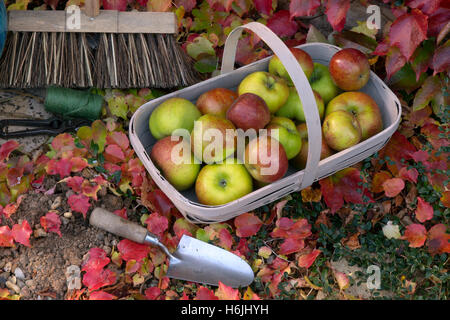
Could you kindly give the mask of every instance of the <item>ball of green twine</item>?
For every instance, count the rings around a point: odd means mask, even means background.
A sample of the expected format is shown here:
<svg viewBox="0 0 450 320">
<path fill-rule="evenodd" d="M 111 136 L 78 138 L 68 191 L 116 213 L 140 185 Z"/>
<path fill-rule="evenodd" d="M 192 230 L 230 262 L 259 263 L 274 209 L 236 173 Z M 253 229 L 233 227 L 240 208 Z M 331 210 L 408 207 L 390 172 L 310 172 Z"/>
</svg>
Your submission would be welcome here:
<svg viewBox="0 0 450 320">
<path fill-rule="evenodd" d="M 91 92 L 88 90 L 76 90 L 58 87 L 48 87 L 44 104 L 45 109 L 49 112 L 61 115 L 64 118 L 81 118 L 91 120 L 99 119 L 104 100 L 102 96 Z"/>
</svg>

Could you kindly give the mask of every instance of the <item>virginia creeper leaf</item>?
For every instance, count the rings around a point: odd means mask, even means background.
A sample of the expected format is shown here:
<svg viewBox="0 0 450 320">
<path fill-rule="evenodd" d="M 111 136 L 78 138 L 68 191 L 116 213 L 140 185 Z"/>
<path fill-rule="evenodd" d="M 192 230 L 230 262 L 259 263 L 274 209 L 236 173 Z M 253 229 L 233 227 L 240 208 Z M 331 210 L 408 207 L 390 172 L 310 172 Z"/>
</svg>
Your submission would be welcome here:
<svg viewBox="0 0 450 320">
<path fill-rule="evenodd" d="M 267 26 L 276 34 L 281 38 L 286 37 L 292 37 L 298 31 L 298 27 L 297 23 L 293 20 L 291 20 L 289 11 L 285 10 L 278 11 L 271 17 L 267 21 Z"/>
<path fill-rule="evenodd" d="M 61 221 L 59 216 L 56 212 L 52 211 L 49 211 L 46 215 L 41 217 L 40 219 L 40 223 L 46 232 L 53 232 L 57 234 L 61 237 L 62 237 L 60 230 Z"/>
<path fill-rule="evenodd" d="M 321 251 L 317 249 L 313 249 L 310 253 L 300 255 L 297 260 L 297 263 L 299 267 L 308 268 L 314 263 L 317 257 L 321 252 Z"/>
<path fill-rule="evenodd" d="M 126 261 L 131 260 L 141 261 L 143 259 L 148 255 L 150 251 L 150 247 L 148 245 L 142 244 L 137 243 L 127 239 L 123 239 L 118 243 L 117 248 L 120 253 L 121 253 L 122 259 Z"/>
<path fill-rule="evenodd" d="M 427 236 L 427 232 L 425 227 L 421 224 L 411 224 L 406 227 L 404 234 L 401 239 L 407 240 L 409 243 L 409 247 L 415 248 L 423 246 L 426 240 Z"/>
<path fill-rule="evenodd" d="M 252 213 L 244 213 L 234 219 L 234 224 L 236 228 L 236 233 L 238 237 L 249 237 L 255 235 L 259 230 L 262 225 L 262 221 L 256 216 Z"/>
<path fill-rule="evenodd" d="M 390 44 L 392 46 L 396 46 L 404 57 L 409 61 L 415 50 L 422 41 L 427 39 L 428 18 L 420 10 L 414 9 L 410 13 L 406 13 L 394 21 L 390 28 L 389 34 Z"/>
<path fill-rule="evenodd" d="M 72 194 L 68 199 L 68 203 L 72 211 L 82 213 L 83 217 L 86 218 L 86 215 L 89 208 L 90 207 L 89 198 L 82 194 Z"/>
<path fill-rule="evenodd" d="M 315 14 L 317 10 L 318 7 L 320 7 L 320 0 L 291 0 L 289 6 L 290 16 L 291 18 L 305 16 L 311 16 Z"/>
<path fill-rule="evenodd" d="M 384 190 L 387 197 L 394 197 L 397 195 L 404 189 L 405 185 L 403 179 L 399 178 L 393 178 L 386 180 L 382 185 Z"/>
<path fill-rule="evenodd" d="M 347 13 L 350 7 L 350 0 L 327 0 L 325 12 L 328 22 L 330 23 L 334 30 L 338 31 L 342 31 L 344 27 Z"/>
<path fill-rule="evenodd" d="M 422 223 L 433 218 L 434 213 L 433 211 L 433 207 L 427 202 L 420 197 L 417 197 L 418 202 L 417 203 L 417 208 L 415 212 L 416 218 L 418 221 Z"/>
<path fill-rule="evenodd" d="M 32 235 L 32 230 L 27 220 L 23 220 L 21 224 L 15 224 L 12 229 L 12 234 L 14 238 L 15 241 L 24 245 L 28 247 L 31 247 L 29 240 L 31 233 Z"/>
</svg>

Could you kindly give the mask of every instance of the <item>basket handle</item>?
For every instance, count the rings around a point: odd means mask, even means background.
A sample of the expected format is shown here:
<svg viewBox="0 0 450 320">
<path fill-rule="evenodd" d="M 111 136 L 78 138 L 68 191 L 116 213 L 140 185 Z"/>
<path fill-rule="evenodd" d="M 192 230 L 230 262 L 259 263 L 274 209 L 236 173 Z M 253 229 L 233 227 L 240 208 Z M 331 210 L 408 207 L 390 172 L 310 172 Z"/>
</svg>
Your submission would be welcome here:
<svg viewBox="0 0 450 320">
<path fill-rule="evenodd" d="M 292 80 L 298 93 L 303 106 L 307 126 L 308 138 L 308 156 L 304 174 L 300 184 L 300 189 L 305 188 L 313 183 L 316 177 L 321 151 L 322 138 L 320 117 L 313 92 L 308 80 L 298 62 L 285 44 L 269 28 L 262 24 L 257 22 L 250 23 L 236 27 L 229 35 L 225 43 L 221 71 L 221 75 L 231 72 L 234 68 L 235 58 L 238 41 L 244 29 L 251 30 L 265 42 L 280 59 Z"/>
</svg>

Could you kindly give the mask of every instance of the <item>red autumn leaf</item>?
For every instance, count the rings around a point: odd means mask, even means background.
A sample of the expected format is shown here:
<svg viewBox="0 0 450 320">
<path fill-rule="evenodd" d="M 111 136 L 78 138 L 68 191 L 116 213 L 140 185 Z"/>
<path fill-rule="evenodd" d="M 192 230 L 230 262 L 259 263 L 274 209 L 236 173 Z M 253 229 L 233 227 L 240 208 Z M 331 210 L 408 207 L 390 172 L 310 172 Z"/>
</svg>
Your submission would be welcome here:
<svg viewBox="0 0 450 320">
<path fill-rule="evenodd" d="M 189 236 L 192 236 L 195 232 L 195 226 L 184 218 L 178 218 L 173 225 L 173 230 L 175 233 L 178 239 L 182 239 L 180 238 L 185 234 Z"/>
<path fill-rule="evenodd" d="M 128 1 L 126 0 L 102 0 L 103 8 L 105 10 L 111 10 L 126 11 Z"/>
<path fill-rule="evenodd" d="M 90 293 L 89 298 L 89 300 L 112 300 L 117 299 L 117 297 L 113 295 L 106 292 L 99 290 L 101 291 L 97 291 Z"/>
<path fill-rule="evenodd" d="M 259 13 L 268 16 L 270 16 L 273 10 L 272 3 L 274 1 L 270 0 L 254 0 L 253 2 L 256 9 Z"/>
<path fill-rule="evenodd" d="M 218 285 L 218 289 L 216 291 L 216 295 L 219 299 L 220 300 L 238 300 L 240 299 L 239 290 L 226 285 L 219 281 Z"/>
<path fill-rule="evenodd" d="M 405 185 L 404 181 L 400 178 L 393 178 L 386 180 L 382 185 L 384 190 L 387 197 L 394 197 L 397 195 L 404 189 Z"/>
<path fill-rule="evenodd" d="M 262 221 L 256 216 L 252 213 L 244 213 L 234 219 L 234 224 L 236 228 L 236 233 L 238 237 L 249 237 L 255 235 L 259 230 L 262 225 Z"/>
<path fill-rule="evenodd" d="M 304 239 L 308 237 L 312 234 L 311 231 L 311 226 L 305 218 L 302 218 L 296 221 L 291 220 L 290 218 L 282 217 L 281 219 L 277 220 L 275 229 L 271 233 L 271 237 L 290 239 L 288 238 L 295 239 Z"/>
<path fill-rule="evenodd" d="M 175 207 L 171 201 L 161 190 L 158 189 L 153 191 L 147 195 L 148 199 L 153 205 L 154 206 L 156 211 L 163 215 L 167 217 L 170 215 L 171 211 Z"/>
<path fill-rule="evenodd" d="M 409 0 L 405 3 L 408 7 L 417 9 L 421 10 L 424 14 L 428 15 L 428 16 L 434 13 L 440 6 L 441 0 Z"/>
<path fill-rule="evenodd" d="M 450 253 L 450 234 L 447 233 L 447 226 L 443 224 L 436 224 L 428 230 L 427 239 L 428 237 L 427 245 L 429 252 L 433 255 L 435 254 Z"/>
<path fill-rule="evenodd" d="M 68 177 L 62 180 L 62 182 L 66 182 L 67 185 L 75 192 L 81 192 L 81 186 L 84 180 L 81 176 L 73 176 L 69 177 Z"/>
<path fill-rule="evenodd" d="M 91 248 L 88 253 L 88 257 L 86 261 L 83 263 L 81 271 L 86 271 L 86 272 L 94 270 L 102 270 L 105 266 L 109 264 L 110 260 L 111 259 L 107 257 L 107 253 L 101 248 L 95 247 L 96 248 Z"/>
<path fill-rule="evenodd" d="M 59 215 L 53 211 L 49 211 L 46 215 L 41 217 L 40 219 L 40 223 L 46 232 L 53 232 L 57 234 L 61 237 L 62 237 L 60 230 L 61 221 Z"/>
<path fill-rule="evenodd" d="M 9 227 L 7 226 L 0 226 L 0 247 L 13 247 L 14 245 L 14 238 L 12 233 Z"/>
<path fill-rule="evenodd" d="M 196 0 L 175 0 L 175 5 L 178 7 L 183 6 L 185 10 L 187 13 L 191 11 L 195 8 L 196 4 Z"/>
<path fill-rule="evenodd" d="M 23 220 L 21 224 L 15 224 L 12 228 L 12 234 L 14 238 L 15 241 L 24 245 L 28 247 L 31 247 L 29 240 L 31 233 L 32 235 L 32 230 L 27 220 Z"/>
<path fill-rule="evenodd" d="M 156 212 L 150 214 L 149 217 L 148 217 L 145 222 L 147 225 L 147 230 L 148 230 L 152 233 L 160 237 L 163 235 L 164 231 L 166 231 L 168 227 L 168 221 L 167 217 L 163 216 Z"/>
<path fill-rule="evenodd" d="M 338 31 L 342 31 L 344 27 L 347 13 L 350 7 L 350 0 L 327 0 L 325 13 L 327 17 L 328 22 L 330 23 L 334 30 Z"/>
<path fill-rule="evenodd" d="M 107 144 L 114 144 L 118 145 L 121 149 L 125 151 L 126 150 L 129 148 L 129 140 L 126 134 L 122 132 L 116 131 L 114 131 L 107 136 L 106 139 Z"/>
<path fill-rule="evenodd" d="M 161 290 L 157 287 L 149 287 L 151 288 L 147 288 L 144 293 L 147 300 L 156 300 L 161 294 Z"/>
<path fill-rule="evenodd" d="M 394 21 L 390 28 L 389 34 L 390 44 L 392 46 L 396 46 L 404 57 L 409 61 L 415 50 L 421 42 L 427 38 L 427 31 L 428 25 L 427 16 L 423 14 L 420 10 L 414 9 L 409 13 L 406 13 Z"/>
<path fill-rule="evenodd" d="M 148 245 L 142 244 L 137 243 L 127 239 L 123 239 L 118 243 L 117 248 L 120 253 L 121 253 L 122 259 L 126 261 L 131 260 L 135 260 L 139 262 L 143 259 L 148 255 L 150 251 L 150 247 Z"/>
<path fill-rule="evenodd" d="M 417 208 L 415 212 L 416 217 L 418 221 L 422 223 L 433 218 L 434 213 L 433 211 L 433 207 L 427 202 L 420 197 L 417 197 L 418 202 L 417 204 Z"/>
<path fill-rule="evenodd" d="M 447 74 L 450 70 L 450 40 L 447 40 L 444 44 L 440 46 L 435 50 L 431 64 L 431 68 L 435 69 L 434 70 L 433 76 L 434 75 L 440 72 L 447 72 Z"/>
<path fill-rule="evenodd" d="M 219 232 L 219 241 L 220 246 L 228 250 L 230 250 L 232 246 L 233 242 L 232 237 L 228 229 L 226 228 L 222 228 Z"/>
<path fill-rule="evenodd" d="M 371 191 L 375 193 L 378 193 L 384 191 L 383 184 L 385 181 L 391 178 L 392 178 L 392 176 L 389 172 L 382 170 L 380 171 L 375 173 L 375 174 L 373 177 L 372 183 L 372 187 Z"/>
<path fill-rule="evenodd" d="M 79 172 L 81 171 L 88 166 L 88 163 L 86 159 L 79 157 L 73 157 L 70 159 L 71 167 L 71 171 L 74 172 Z"/>
<path fill-rule="evenodd" d="M 102 287 L 114 284 L 116 281 L 116 274 L 112 271 L 108 269 L 102 270 L 104 269 L 89 269 L 83 276 L 82 283 L 91 291 L 97 290 Z"/>
<path fill-rule="evenodd" d="M 303 239 L 300 239 L 288 238 L 280 245 L 280 249 L 278 253 L 278 254 L 283 255 L 287 255 L 292 253 L 297 252 L 304 248 L 305 244 Z"/>
<path fill-rule="evenodd" d="M 71 160 L 67 159 L 61 159 L 56 162 L 56 169 L 57 175 L 58 173 L 60 177 L 63 178 L 70 175 L 72 167 L 72 165 Z"/>
<path fill-rule="evenodd" d="M 96 202 L 97 200 L 97 194 L 101 187 L 100 185 L 91 185 L 91 184 L 88 180 L 84 180 L 81 187 L 83 195 L 85 195 L 86 197 L 93 198 Z"/>
<path fill-rule="evenodd" d="M 406 166 L 402 163 L 402 159 L 406 161 L 411 159 L 411 154 L 417 151 L 415 147 L 408 141 L 406 137 L 397 131 L 392 135 L 392 136 L 388 143 L 382 151 L 385 157 L 390 157 L 386 164 L 391 173 L 395 176 L 397 175 L 401 167 Z"/>
<path fill-rule="evenodd" d="M 376 48 L 372 53 L 374 55 L 384 56 L 388 53 L 389 49 L 389 40 L 385 38 L 383 41 L 379 42 Z"/>
<path fill-rule="evenodd" d="M 295 17 L 310 16 L 314 15 L 316 13 L 317 9 L 320 5 L 320 0 L 291 0 L 290 3 L 289 7 L 290 15 L 291 19 Z"/>
<path fill-rule="evenodd" d="M 10 153 L 19 147 L 19 143 L 17 141 L 13 140 L 8 140 L 10 141 L 7 141 L 0 146 L 0 161 L 2 161 L 9 158 Z"/>
<path fill-rule="evenodd" d="M 439 126 L 433 123 L 428 123 L 421 127 L 421 134 L 425 136 L 432 146 L 436 150 L 442 147 L 445 147 L 450 146 L 450 140 L 440 136 L 446 133 L 440 129 Z"/>
<path fill-rule="evenodd" d="M 429 15 L 428 23 L 428 36 L 431 37 L 438 36 L 438 35 L 442 29 L 443 30 L 445 26 L 450 20 L 450 6 L 448 5 L 446 6 L 442 6 L 437 9 L 430 17 Z"/>
<path fill-rule="evenodd" d="M 194 300 L 219 300 L 219 298 L 215 295 L 213 291 L 203 286 L 200 286 L 197 291 L 196 294 L 196 298 L 195 296 Z"/>
<path fill-rule="evenodd" d="M 52 140 L 52 141 L 51 145 L 54 150 L 62 152 L 63 151 L 73 150 L 75 147 L 74 138 L 68 133 L 63 133 L 58 135 Z"/>
<path fill-rule="evenodd" d="M 249 256 L 251 252 L 248 246 L 248 244 L 245 238 L 241 238 L 236 248 L 236 249 L 237 252 L 234 252 L 236 255 L 241 256 L 247 257 Z"/>
<path fill-rule="evenodd" d="M 281 10 L 276 12 L 273 16 L 269 18 L 267 22 L 267 26 L 276 34 L 281 38 L 286 37 L 292 37 L 298 30 L 298 26 L 296 22 L 290 18 L 290 14 L 288 10 Z"/>
<path fill-rule="evenodd" d="M 327 205 L 333 214 L 344 205 L 344 201 L 350 203 L 360 204 L 364 202 L 363 195 L 370 199 L 370 195 L 368 194 L 368 190 L 364 190 L 362 186 L 363 181 L 360 175 L 360 171 L 355 168 L 347 168 L 338 172 L 331 176 L 321 180 L 319 182 L 324 200 Z"/>
<path fill-rule="evenodd" d="M 236 62 L 240 65 L 246 65 L 261 59 L 268 56 L 269 52 L 263 48 L 261 43 L 255 43 L 251 40 L 257 37 L 253 35 L 249 35 L 238 40 L 236 55 Z"/>
<path fill-rule="evenodd" d="M 114 144 L 113 144 L 106 146 L 104 153 L 105 160 L 115 163 L 126 160 L 125 159 L 125 155 L 121 148 L 118 146 Z"/>
<path fill-rule="evenodd" d="M 89 198 L 87 197 L 83 194 L 72 194 L 67 200 L 67 202 L 72 210 L 73 211 L 83 214 L 83 218 L 86 218 L 86 215 L 91 205 L 89 202 Z"/>
<path fill-rule="evenodd" d="M 427 151 L 423 150 L 419 150 L 410 154 L 412 159 L 416 162 L 424 162 L 428 160 L 430 155 Z"/>
<path fill-rule="evenodd" d="M 403 67 L 407 61 L 406 57 L 405 57 L 397 47 L 391 46 L 393 47 L 390 47 L 387 53 L 386 61 L 385 65 L 387 76 L 388 80 L 389 79 Z"/>
<path fill-rule="evenodd" d="M 16 202 L 17 203 L 8 203 L 3 210 L 3 212 L 1 206 L 0 207 L 0 218 L 2 214 L 3 215 L 7 218 L 10 218 L 12 214 L 14 214 L 17 210 L 24 196 L 23 195 L 19 196 Z"/>
<path fill-rule="evenodd" d="M 409 247 L 417 248 L 418 247 L 422 247 L 424 244 L 426 240 L 427 236 L 427 232 L 425 227 L 421 224 L 411 224 L 407 226 L 403 236 L 400 238 L 409 242 Z"/>
<path fill-rule="evenodd" d="M 127 214 L 127 209 L 125 208 L 121 208 L 123 209 L 118 209 L 113 212 L 115 214 L 124 219 L 128 219 Z"/>
<path fill-rule="evenodd" d="M 299 267 L 309 268 L 314 262 L 319 254 L 321 253 L 321 251 L 317 249 L 313 249 L 310 253 L 301 255 L 299 257 L 297 260 L 297 263 Z"/>
<path fill-rule="evenodd" d="M 24 168 L 23 167 L 17 168 L 19 167 L 13 167 L 9 169 L 7 175 L 7 182 L 9 187 L 12 187 L 16 185 L 20 184 L 21 180 L 22 177 L 24 172 Z"/>
<path fill-rule="evenodd" d="M 413 168 L 409 169 L 406 168 L 408 167 L 402 167 L 399 172 L 399 177 L 405 180 L 415 183 L 417 183 L 418 173 L 417 169 Z"/>
</svg>

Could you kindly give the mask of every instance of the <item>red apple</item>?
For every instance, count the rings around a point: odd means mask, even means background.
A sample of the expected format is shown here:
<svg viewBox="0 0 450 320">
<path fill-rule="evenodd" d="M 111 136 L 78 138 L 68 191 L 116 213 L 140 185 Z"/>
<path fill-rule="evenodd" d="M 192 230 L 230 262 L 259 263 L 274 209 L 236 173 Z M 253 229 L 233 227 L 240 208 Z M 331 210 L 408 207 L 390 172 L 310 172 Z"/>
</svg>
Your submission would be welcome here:
<svg viewBox="0 0 450 320">
<path fill-rule="evenodd" d="M 328 146 L 334 150 L 341 151 L 355 145 L 361 141 L 361 128 L 355 116 L 350 112 L 342 110 L 337 110 L 327 115 L 324 120 L 322 128 L 323 136 L 325 139 Z"/>
<path fill-rule="evenodd" d="M 306 167 L 308 152 L 308 136 L 306 123 L 300 123 L 296 128 L 302 139 L 302 147 L 300 151 L 291 161 L 294 166 L 299 169 L 303 169 Z M 334 153 L 327 144 L 324 138 L 322 136 L 322 144 L 320 160 L 324 159 L 330 156 Z"/>
<path fill-rule="evenodd" d="M 354 92 L 345 92 L 332 99 L 328 104 L 325 111 L 325 116 L 326 116 L 338 110 L 344 110 L 352 113 L 356 117 L 362 132 L 362 141 L 380 132 L 383 126 L 381 112 L 377 104 L 370 96 L 365 93 L 356 91 Z"/>
<path fill-rule="evenodd" d="M 290 50 L 299 63 L 303 71 L 308 79 L 309 79 L 313 71 L 314 67 L 313 62 L 311 57 L 308 53 L 301 49 L 297 48 L 290 48 Z M 270 59 L 268 68 L 269 72 L 277 76 L 279 76 L 287 80 L 288 84 L 293 85 L 292 81 L 287 71 L 282 63 L 278 57 L 275 55 Z"/>
<path fill-rule="evenodd" d="M 226 116 L 236 127 L 245 130 L 252 129 L 256 130 L 263 129 L 270 121 L 271 117 L 270 112 L 265 102 L 262 98 L 255 94 L 251 93 L 244 93 L 238 97 L 228 110 Z"/>
<path fill-rule="evenodd" d="M 255 138 L 249 142 L 245 150 L 244 159 L 245 159 L 244 164 L 250 174 L 255 180 L 266 183 L 270 183 L 280 179 L 286 174 L 288 167 L 288 160 L 284 149 L 279 141 L 267 135 L 262 135 Z"/>
<path fill-rule="evenodd" d="M 237 99 L 238 95 L 237 93 L 229 89 L 223 88 L 215 88 L 206 92 L 199 96 L 197 100 L 196 105 L 202 114 L 211 114 L 225 118 L 227 111 L 234 101 Z"/>
<path fill-rule="evenodd" d="M 365 86 L 370 77 L 370 66 L 367 58 L 365 54 L 358 50 L 353 48 L 345 48 L 334 54 L 331 59 L 329 65 L 329 70 L 333 80 L 338 87 L 346 91 L 353 91 L 358 90 Z"/>
<path fill-rule="evenodd" d="M 190 188 L 195 182 L 200 169 L 200 164 L 197 160 L 196 162 L 191 150 L 189 142 L 182 137 L 172 136 L 167 136 L 157 141 L 151 150 L 150 157 L 155 164 L 155 166 L 159 168 L 166 179 L 178 190 L 182 191 Z"/>
</svg>

